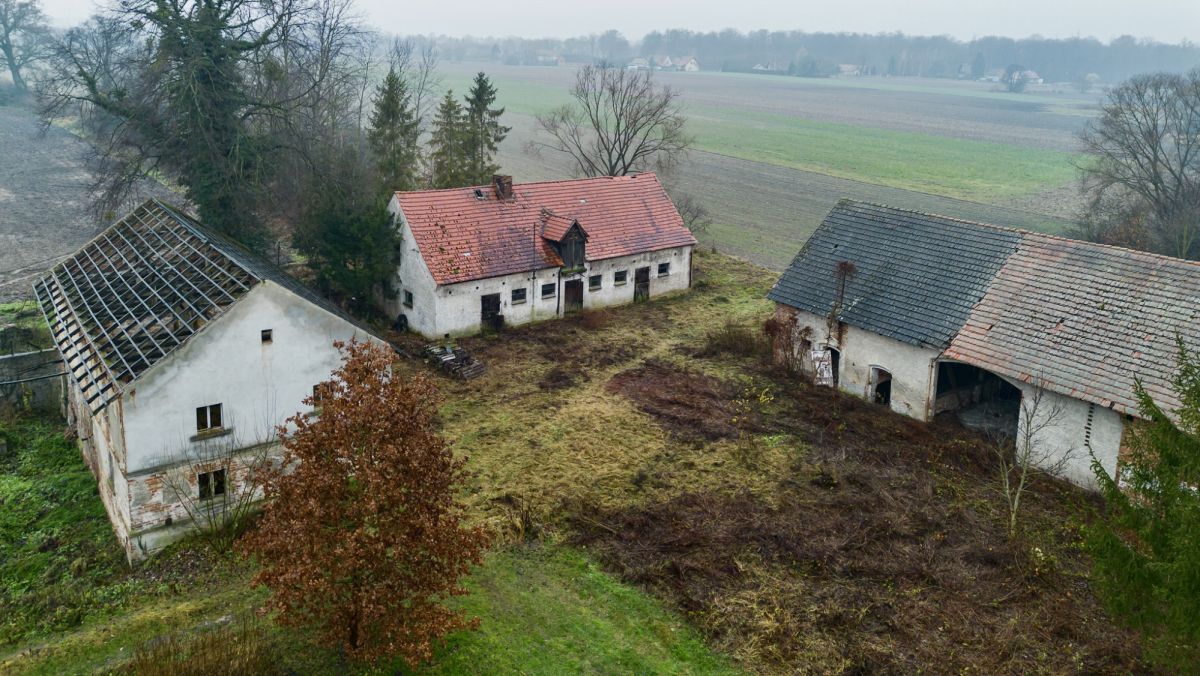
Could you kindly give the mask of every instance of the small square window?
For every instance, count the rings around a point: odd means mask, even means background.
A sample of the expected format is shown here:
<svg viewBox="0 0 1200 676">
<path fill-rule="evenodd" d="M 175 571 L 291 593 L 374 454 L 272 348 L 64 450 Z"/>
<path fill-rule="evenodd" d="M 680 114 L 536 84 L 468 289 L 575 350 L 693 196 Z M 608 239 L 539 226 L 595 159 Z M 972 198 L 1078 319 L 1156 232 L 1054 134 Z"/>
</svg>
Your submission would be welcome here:
<svg viewBox="0 0 1200 676">
<path fill-rule="evenodd" d="M 511 293 L 511 304 L 516 305 L 526 303 L 527 289 L 522 287 L 523 288 L 514 288 Z"/>
<path fill-rule="evenodd" d="M 666 276 L 670 274 L 670 262 L 665 262 L 658 265 L 658 276 Z"/>
<path fill-rule="evenodd" d="M 226 469 L 218 469 L 213 471 L 200 473 L 198 477 L 199 498 L 203 500 L 213 499 L 226 493 Z"/>
<path fill-rule="evenodd" d="M 411 291 L 405 290 L 403 293 L 403 305 L 406 307 L 411 309 L 413 306 L 413 295 Z"/>
<path fill-rule="evenodd" d="M 220 403 L 211 405 L 198 407 L 196 410 L 197 431 L 201 432 L 211 430 L 222 429 L 222 406 Z"/>
<path fill-rule="evenodd" d="M 541 285 L 541 296 L 543 299 L 548 298 L 552 298 L 556 296 L 556 289 L 557 287 L 555 283 L 546 283 Z"/>
<path fill-rule="evenodd" d="M 273 339 L 273 329 L 266 329 L 261 331 L 261 342 L 265 344 L 271 343 Z"/>
<path fill-rule="evenodd" d="M 627 270 L 622 270 L 614 272 L 614 285 L 623 285 L 627 283 Z"/>
<path fill-rule="evenodd" d="M 589 276 L 589 291 L 599 291 L 602 287 L 602 275 L 598 274 Z"/>
</svg>

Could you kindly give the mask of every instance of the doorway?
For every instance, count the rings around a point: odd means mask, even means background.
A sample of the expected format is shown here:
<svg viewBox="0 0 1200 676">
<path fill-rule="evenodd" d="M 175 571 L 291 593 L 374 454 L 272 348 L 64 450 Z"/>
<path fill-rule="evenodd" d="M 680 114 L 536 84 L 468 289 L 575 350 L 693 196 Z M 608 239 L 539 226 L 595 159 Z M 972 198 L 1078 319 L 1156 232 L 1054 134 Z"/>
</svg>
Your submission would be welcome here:
<svg viewBox="0 0 1200 676">
<path fill-rule="evenodd" d="M 583 306 L 583 281 L 578 279 L 566 281 L 564 285 L 564 313 L 571 313 L 581 310 Z"/>
<path fill-rule="evenodd" d="M 503 320 L 500 310 L 501 302 L 501 294 L 497 293 L 485 294 L 481 296 L 481 319 L 482 323 L 485 327 L 498 328 Z"/>
<path fill-rule="evenodd" d="M 890 406 L 892 383 L 892 377 L 889 371 L 877 366 L 871 367 L 870 382 L 870 399 L 875 403 Z"/>
<path fill-rule="evenodd" d="M 1015 438 L 1017 434 L 1022 393 L 1020 389 L 1003 378 L 987 370 L 959 362 L 938 361 L 934 406 L 934 415 L 948 413 L 956 416 L 965 427 L 1004 437 Z"/>
<path fill-rule="evenodd" d="M 649 266 L 635 269 L 634 302 L 646 301 L 649 297 L 650 271 Z"/>
<path fill-rule="evenodd" d="M 839 384 L 840 356 L 840 350 L 829 346 L 828 351 L 830 355 L 832 386 L 836 388 Z"/>
</svg>

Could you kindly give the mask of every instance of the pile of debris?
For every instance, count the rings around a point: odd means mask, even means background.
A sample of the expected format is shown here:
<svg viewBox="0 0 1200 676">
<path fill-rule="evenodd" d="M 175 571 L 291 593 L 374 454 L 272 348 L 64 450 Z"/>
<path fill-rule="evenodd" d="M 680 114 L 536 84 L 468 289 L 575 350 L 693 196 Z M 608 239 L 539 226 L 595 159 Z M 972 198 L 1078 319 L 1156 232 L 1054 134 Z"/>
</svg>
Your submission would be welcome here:
<svg viewBox="0 0 1200 676">
<path fill-rule="evenodd" d="M 448 375 L 463 380 L 470 380 L 485 374 L 486 368 L 484 364 L 476 359 L 462 347 L 434 343 L 426 346 L 423 351 L 424 358 L 436 367 Z"/>
</svg>

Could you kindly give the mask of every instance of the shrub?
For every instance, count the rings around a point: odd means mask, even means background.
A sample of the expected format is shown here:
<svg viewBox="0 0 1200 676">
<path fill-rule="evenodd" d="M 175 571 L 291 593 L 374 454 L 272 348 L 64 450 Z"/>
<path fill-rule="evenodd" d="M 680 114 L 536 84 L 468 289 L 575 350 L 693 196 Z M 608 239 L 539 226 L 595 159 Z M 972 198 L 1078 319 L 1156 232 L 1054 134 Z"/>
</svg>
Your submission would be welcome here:
<svg viewBox="0 0 1200 676">
<path fill-rule="evenodd" d="M 151 641 L 138 648 L 121 671 L 142 676 L 161 676 L 227 674 L 277 674 L 284 673 L 267 629 L 258 620 L 247 620 L 235 625 L 231 624 Z"/>
</svg>

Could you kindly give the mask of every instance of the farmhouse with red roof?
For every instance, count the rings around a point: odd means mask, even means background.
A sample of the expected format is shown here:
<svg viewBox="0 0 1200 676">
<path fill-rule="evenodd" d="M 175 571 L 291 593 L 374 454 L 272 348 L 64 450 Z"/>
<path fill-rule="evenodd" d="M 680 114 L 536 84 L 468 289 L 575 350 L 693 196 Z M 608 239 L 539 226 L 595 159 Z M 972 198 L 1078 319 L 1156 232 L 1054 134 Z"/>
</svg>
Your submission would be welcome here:
<svg viewBox="0 0 1200 676">
<path fill-rule="evenodd" d="M 507 176 L 495 176 L 491 185 L 453 189 L 397 192 L 389 204 L 401 236 L 400 261 L 394 286 L 397 292 L 388 309 L 399 322 L 428 337 L 475 332 L 485 325 L 520 324 L 559 317 L 575 311 L 632 302 L 688 288 L 691 282 L 691 252 L 696 242 L 655 174 L 516 184 Z"/>
</svg>

